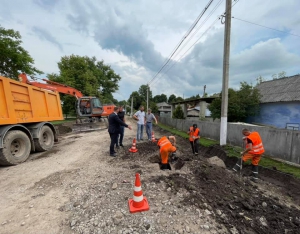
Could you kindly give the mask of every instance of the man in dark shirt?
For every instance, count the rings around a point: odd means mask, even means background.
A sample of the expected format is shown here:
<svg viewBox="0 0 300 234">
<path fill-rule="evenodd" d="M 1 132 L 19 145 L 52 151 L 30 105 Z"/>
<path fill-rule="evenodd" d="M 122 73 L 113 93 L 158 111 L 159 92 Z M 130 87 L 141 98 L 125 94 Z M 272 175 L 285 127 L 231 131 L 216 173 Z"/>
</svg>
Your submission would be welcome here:
<svg viewBox="0 0 300 234">
<path fill-rule="evenodd" d="M 110 147 L 110 156 L 116 157 L 116 153 L 114 150 L 114 146 L 118 141 L 118 135 L 120 132 L 120 126 L 124 126 L 129 128 L 130 130 L 132 129 L 131 126 L 130 126 L 125 123 L 118 117 L 119 107 L 114 107 L 114 111 L 113 113 L 109 115 L 108 120 L 109 124 L 108 131 L 110 135 L 111 140 Z"/>
<path fill-rule="evenodd" d="M 116 147 L 119 148 L 119 146 L 123 147 L 124 147 L 122 143 L 123 142 L 124 132 L 124 126 L 120 126 L 120 131 L 118 135 L 118 140 L 116 144 Z M 125 123 L 126 123 L 125 120 L 125 111 L 123 110 L 123 106 L 119 106 L 119 108 L 118 117 Z M 119 141 L 119 145 L 118 144 Z"/>
</svg>

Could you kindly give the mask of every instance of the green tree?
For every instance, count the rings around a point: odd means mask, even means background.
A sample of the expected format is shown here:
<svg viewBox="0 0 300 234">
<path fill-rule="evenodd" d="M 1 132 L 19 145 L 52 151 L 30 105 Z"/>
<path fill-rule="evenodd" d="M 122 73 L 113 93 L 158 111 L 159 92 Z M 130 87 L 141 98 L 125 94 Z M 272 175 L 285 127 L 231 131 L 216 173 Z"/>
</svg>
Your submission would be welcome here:
<svg viewBox="0 0 300 234">
<path fill-rule="evenodd" d="M 133 109 L 138 110 L 140 106 L 141 104 L 142 106 L 142 102 L 143 100 L 139 93 L 137 91 L 133 91 L 128 100 L 128 104 L 129 102 L 131 106 L 131 100 L 133 96 Z"/>
<path fill-rule="evenodd" d="M 146 85 L 141 85 L 138 91 L 139 95 L 140 93 L 141 98 L 143 98 L 146 102 L 147 98 L 147 88 L 148 86 Z M 150 102 L 152 99 L 152 92 L 149 86 L 148 96 Z"/>
<path fill-rule="evenodd" d="M 246 121 L 247 117 L 257 115 L 259 112 L 259 105 L 261 96 L 258 90 L 254 87 L 246 82 L 241 82 L 240 90 L 235 90 L 231 88 L 228 89 L 228 122 Z M 211 115 L 213 119 L 220 118 L 221 116 L 221 94 L 207 107 L 211 111 Z"/>
<path fill-rule="evenodd" d="M 62 106 L 62 110 L 64 114 L 66 119 L 69 117 L 67 116 L 76 116 L 75 107 L 75 105 L 76 97 L 75 97 L 68 95 L 62 95 L 61 100 L 64 100 L 61 102 L 63 102 Z"/>
<path fill-rule="evenodd" d="M 169 96 L 168 103 L 171 103 L 175 101 L 176 99 L 176 95 L 172 94 Z"/>
<path fill-rule="evenodd" d="M 158 108 L 155 102 L 150 102 L 150 105 L 149 105 L 151 109 L 152 113 L 157 114 L 159 113 Z"/>
<path fill-rule="evenodd" d="M 17 80 L 20 73 L 24 72 L 29 75 L 41 74 L 42 72 L 33 66 L 34 62 L 33 58 L 29 54 L 25 49 L 21 46 L 22 42 L 20 33 L 11 29 L 6 29 L 0 26 L 0 75 Z"/>
<path fill-rule="evenodd" d="M 184 115 L 183 110 L 181 106 L 182 105 L 177 105 L 177 108 L 176 106 L 174 113 L 173 111 L 173 115 L 172 118 L 179 119 L 184 119 Z"/>
<path fill-rule="evenodd" d="M 183 101 L 185 100 L 181 97 L 180 96 L 176 97 L 177 98 L 173 101 L 178 102 Z"/>
<path fill-rule="evenodd" d="M 162 95 L 157 95 L 153 97 L 153 101 L 156 103 L 167 102 L 168 99 L 166 95 L 164 94 L 160 94 Z"/>
<path fill-rule="evenodd" d="M 48 74 L 48 79 L 53 81 L 67 85 L 72 87 L 82 92 L 83 96 L 94 96 L 99 97 L 102 104 L 113 104 L 118 102 L 113 97 L 112 93 L 119 89 L 118 83 L 121 77 L 114 72 L 108 65 L 105 65 L 103 61 L 97 61 L 95 57 L 90 58 L 86 56 L 85 57 L 73 55 L 62 57 L 60 62 L 58 62 L 58 66 L 60 71 L 59 74 Z M 72 106 L 72 104 L 74 109 L 74 99 L 68 98 L 67 95 L 60 95 L 63 102 L 68 108 Z"/>
<path fill-rule="evenodd" d="M 273 80 L 276 80 L 277 79 L 286 77 L 286 72 L 285 71 L 281 71 L 283 72 L 279 72 L 278 74 L 273 74 L 272 76 Z"/>
</svg>

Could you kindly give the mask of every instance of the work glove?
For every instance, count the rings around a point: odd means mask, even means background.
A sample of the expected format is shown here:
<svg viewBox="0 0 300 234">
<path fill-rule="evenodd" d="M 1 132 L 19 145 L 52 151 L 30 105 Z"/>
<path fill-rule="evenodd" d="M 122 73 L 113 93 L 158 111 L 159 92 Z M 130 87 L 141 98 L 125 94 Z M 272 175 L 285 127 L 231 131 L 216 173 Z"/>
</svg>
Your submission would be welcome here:
<svg viewBox="0 0 300 234">
<path fill-rule="evenodd" d="M 244 154 L 244 152 L 240 152 L 240 155 L 243 156 Z"/>
</svg>

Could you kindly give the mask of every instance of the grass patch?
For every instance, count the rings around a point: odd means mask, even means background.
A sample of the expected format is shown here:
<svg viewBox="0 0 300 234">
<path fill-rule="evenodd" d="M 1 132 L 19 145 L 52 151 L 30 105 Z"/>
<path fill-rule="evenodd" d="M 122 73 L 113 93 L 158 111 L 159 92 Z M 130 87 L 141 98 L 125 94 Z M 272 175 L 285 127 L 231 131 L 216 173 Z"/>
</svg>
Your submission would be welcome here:
<svg viewBox="0 0 300 234">
<path fill-rule="evenodd" d="M 175 135 L 179 136 L 185 139 L 189 139 L 189 134 L 188 136 L 187 132 L 181 131 L 163 124 L 159 123 L 156 125 L 163 129 L 168 131 Z M 217 144 L 218 142 L 214 140 L 202 137 L 200 139 L 200 144 L 206 147 L 208 147 Z"/>
<path fill-rule="evenodd" d="M 76 118 L 68 118 L 68 119 L 56 121 L 54 121 L 50 122 L 54 125 L 62 124 L 67 122 L 71 122 L 76 120 Z"/>
<path fill-rule="evenodd" d="M 291 174 L 298 178 L 300 178 L 300 168 L 298 167 L 293 166 L 286 163 L 275 160 L 268 156 L 263 156 L 259 164 L 261 166 L 272 169 L 276 168 L 277 170 L 282 172 Z M 240 147 L 236 146 L 226 145 L 224 149 L 228 157 L 235 157 L 240 158 L 240 153 L 244 150 Z M 179 136 L 185 139 L 188 139 L 189 137 L 187 133 L 183 131 L 178 130 L 175 128 L 159 123 L 158 122 L 157 126 L 170 132 L 175 135 Z M 200 144 L 206 147 L 208 147 L 214 145 L 219 144 L 219 142 L 214 140 L 202 137 L 200 139 Z M 251 161 L 247 161 L 246 164 L 251 164 Z"/>
<path fill-rule="evenodd" d="M 268 156 L 263 156 L 261 159 L 261 161 L 259 163 L 260 166 L 272 169 L 274 169 L 276 168 L 277 170 L 282 172 L 291 174 L 298 178 L 300 178 L 300 168 L 298 167 L 293 166 L 286 163 L 275 160 Z M 243 150 L 241 147 L 226 145 L 224 149 L 225 149 L 227 156 L 232 157 L 241 157 L 240 154 Z M 250 165 L 251 163 L 251 161 L 247 161 L 246 164 Z"/>
</svg>

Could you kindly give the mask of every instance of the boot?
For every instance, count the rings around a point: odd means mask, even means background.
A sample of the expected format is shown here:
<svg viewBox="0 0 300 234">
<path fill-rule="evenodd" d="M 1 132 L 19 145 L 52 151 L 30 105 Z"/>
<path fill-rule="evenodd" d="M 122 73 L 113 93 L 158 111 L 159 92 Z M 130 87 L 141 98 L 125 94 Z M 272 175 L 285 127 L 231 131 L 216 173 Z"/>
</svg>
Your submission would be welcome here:
<svg viewBox="0 0 300 234">
<path fill-rule="evenodd" d="M 238 172 L 241 170 L 242 164 L 242 158 L 238 159 L 238 160 L 236 164 L 232 169 L 233 171 Z"/>
<path fill-rule="evenodd" d="M 251 179 L 253 182 L 257 182 L 258 180 L 258 166 L 256 165 L 252 165 L 252 172 Z"/>
</svg>

